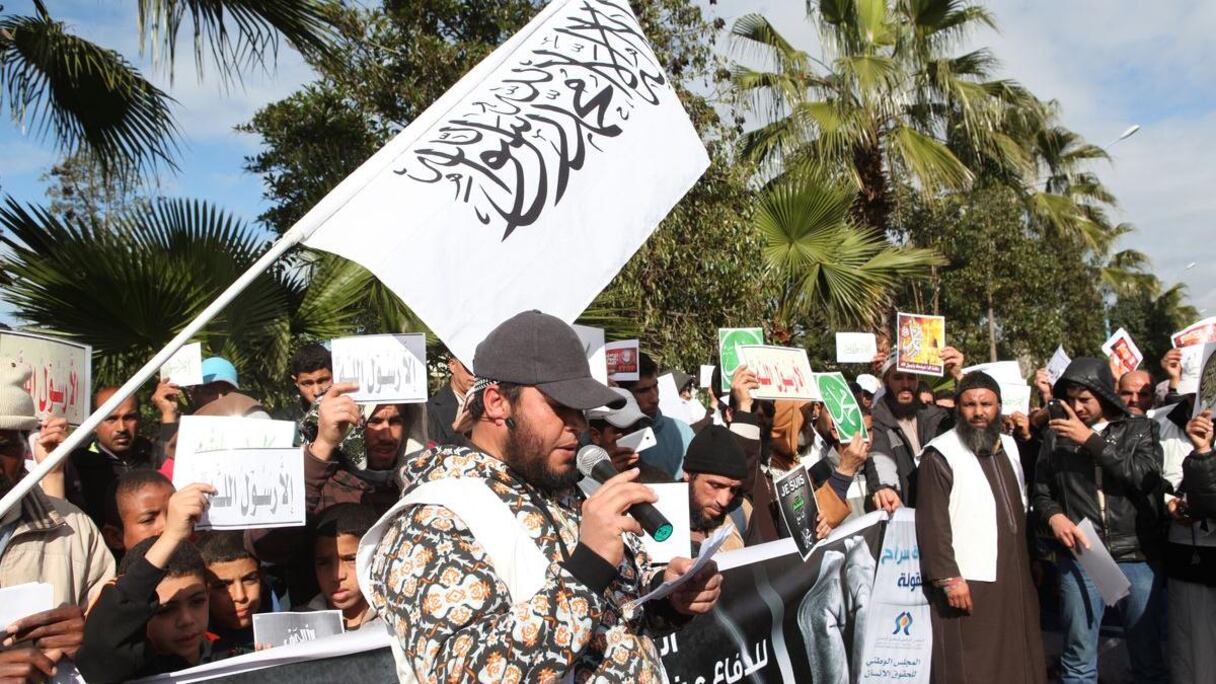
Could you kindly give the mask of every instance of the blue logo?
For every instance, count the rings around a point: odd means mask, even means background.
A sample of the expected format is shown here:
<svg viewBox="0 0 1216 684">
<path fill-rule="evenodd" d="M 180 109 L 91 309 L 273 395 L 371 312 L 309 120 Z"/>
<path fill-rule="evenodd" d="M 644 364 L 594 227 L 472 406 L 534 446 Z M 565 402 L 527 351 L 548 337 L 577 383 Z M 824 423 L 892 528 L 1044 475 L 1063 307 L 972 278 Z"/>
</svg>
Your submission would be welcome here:
<svg viewBox="0 0 1216 684">
<path fill-rule="evenodd" d="M 913 619 L 909 611 L 905 611 L 898 614 L 895 619 L 895 628 L 891 635 L 897 635 L 902 631 L 905 636 L 910 636 L 910 628 L 913 622 Z"/>
</svg>

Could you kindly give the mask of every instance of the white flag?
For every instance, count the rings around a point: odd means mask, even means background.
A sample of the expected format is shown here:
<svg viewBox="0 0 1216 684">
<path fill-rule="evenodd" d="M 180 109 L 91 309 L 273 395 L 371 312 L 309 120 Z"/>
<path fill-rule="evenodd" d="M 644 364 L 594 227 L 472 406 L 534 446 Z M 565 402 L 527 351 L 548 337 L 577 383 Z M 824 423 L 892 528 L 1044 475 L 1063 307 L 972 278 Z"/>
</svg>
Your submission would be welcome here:
<svg viewBox="0 0 1216 684">
<path fill-rule="evenodd" d="M 389 287 L 466 363 L 472 360 L 474 348 L 495 325 L 522 310 L 538 309 L 572 322 L 617 273 L 709 165 L 707 152 L 625 0 L 555 0 L 525 27 L 470 72 L 313 210 L 322 215 L 334 211 L 303 243 L 359 262 Z"/>
</svg>

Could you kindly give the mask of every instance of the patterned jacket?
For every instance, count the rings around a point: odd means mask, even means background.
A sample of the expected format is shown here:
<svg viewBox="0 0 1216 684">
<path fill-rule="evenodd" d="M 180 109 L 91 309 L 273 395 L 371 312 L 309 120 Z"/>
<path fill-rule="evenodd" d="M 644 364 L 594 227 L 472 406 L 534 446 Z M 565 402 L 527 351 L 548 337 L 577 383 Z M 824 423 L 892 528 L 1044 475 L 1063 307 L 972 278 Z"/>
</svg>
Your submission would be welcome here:
<svg viewBox="0 0 1216 684">
<path fill-rule="evenodd" d="M 665 602 L 626 613 L 622 606 L 649 590 L 660 578 L 647 568 L 648 559 L 639 538 L 626 534 L 626 556 L 616 569 L 578 542 L 581 502 L 575 488 L 546 498 L 515 477 L 503 463 L 477 450 L 443 445 L 407 458 L 401 480 L 410 483 L 456 477 L 483 479 L 529 532 L 549 563 L 543 588 L 525 602 L 512 604 L 509 589 L 496 574 L 484 550 L 458 517 L 442 506 L 418 505 L 405 508 L 384 534 L 370 567 L 370 595 L 375 608 L 388 623 L 404 653 L 423 681 L 557 682 L 572 671 L 576 682 L 663 682 L 660 658 L 647 630 L 657 635 L 680 620 Z"/>
</svg>

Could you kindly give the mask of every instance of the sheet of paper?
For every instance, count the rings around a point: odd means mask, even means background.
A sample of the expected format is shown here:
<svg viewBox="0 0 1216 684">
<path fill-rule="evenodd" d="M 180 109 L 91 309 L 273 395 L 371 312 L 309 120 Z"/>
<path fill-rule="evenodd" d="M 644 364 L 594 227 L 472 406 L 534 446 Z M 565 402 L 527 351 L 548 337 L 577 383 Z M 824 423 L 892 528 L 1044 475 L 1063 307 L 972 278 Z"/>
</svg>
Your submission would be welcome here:
<svg viewBox="0 0 1216 684">
<path fill-rule="evenodd" d="M 182 346 L 160 369 L 160 379 L 182 387 L 199 385 L 203 384 L 202 371 L 202 351 L 200 341 Z"/>
<path fill-rule="evenodd" d="M 671 537 L 660 543 L 647 534 L 641 536 L 643 542 L 652 563 L 667 564 L 672 558 L 679 557 L 687 558 L 691 556 L 691 529 L 688 484 L 683 481 L 673 483 L 659 483 L 646 485 L 658 494 L 659 500 L 653 504 L 673 526 Z"/>
<path fill-rule="evenodd" d="M 841 443 L 847 445 L 855 434 L 860 434 L 863 440 L 868 439 L 868 435 L 860 408 L 852 391 L 841 373 L 815 373 L 818 390 L 833 420 Z"/>
<path fill-rule="evenodd" d="M 631 382 L 639 380 L 639 357 L 640 351 L 638 339 L 606 342 L 605 346 L 607 374 L 612 381 L 622 381 Z"/>
<path fill-rule="evenodd" d="M 21 584 L 0 588 L 0 630 L 22 618 L 54 608 L 54 588 L 51 584 L 38 582 Z"/>
<path fill-rule="evenodd" d="M 260 646 L 278 647 L 313 641 L 320 638 L 337 635 L 345 633 L 341 610 L 262 613 L 253 615 L 254 643 Z"/>
<path fill-rule="evenodd" d="M 941 316 L 924 315 L 899 312 L 897 316 L 897 370 L 905 372 L 942 377 L 944 373 L 944 365 L 940 356 L 942 349 L 946 346 L 945 327 L 945 319 Z"/>
<path fill-rule="evenodd" d="M 32 374 L 28 391 L 34 401 L 35 416 L 40 420 L 50 417 L 64 417 L 72 425 L 80 425 L 91 413 L 92 382 L 91 369 L 92 347 L 56 338 L 6 330 L 0 332 L 0 358 L 13 359 L 30 367 Z"/>
<path fill-rule="evenodd" d="M 196 526 L 199 530 L 303 526 L 305 522 L 304 454 L 301 448 L 290 446 L 286 448 L 236 449 L 214 452 L 202 452 L 185 456 L 179 453 L 175 460 L 173 478 L 174 486 L 179 489 L 191 483 L 200 482 L 212 485 L 218 491 L 210 497 L 210 505 Z"/>
<path fill-rule="evenodd" d="M 845 332 L 836 332 L 835 337 L 836 341 L 837 363 L 862 363 L 869 364 L 877 354 L 877 347 L 876 336 L 871 333 Z"/>
<path fill-rule="evenodd" d="M 782 399 L 807 400 L 820 401 L 821 397 L 805 349 L 760 345 L 741 345 L 737 348 L 740 361 L 746 363 L 748 370 L 755 373 L 760 387 L 751 391 L 752 398 L 778 400 Z"/>
<path fill-rule="evenodd" d="M 1181 331 L 1175 333 L 1171 336 L 1172 346 L 1182 348 L 1194 345 L 1208 343 L 1216 343 L 1216 317 L 1209 317 L 1188 326 Z"/>
<path fill-rule="evenodd" d="M 657 438 L 652 427 L 647 427 L 619 437 L 616 442 L 617 446 L 629 449 L 637 453 L 639 453 L 653 446 L 657 443 Z"/>
<path fill-rule="evenodd" d="M 1074 549 L 1073 554 L 1086 573 L 1096 586 L 1105 604 L 1111 606 L 1130 594 L 1130 583 L 1101 541 L 1092 523 L 1088 518 L 1084 518 L 1077 526 L 1091 545 L 1091 549 Z"/>
<path fill-rule="evenodd" d="M 383 404 L 388 403 L 421 403 L 427 401 L 428 378 L 425 335 L 418 333 L 402 334 L 367 335 L 332 339 L 331 348 L 334 379 L 335 383 L 349 382 L 359 384 L 359 390 L 348 395 L 359 403 Z"/>
<path fill-rule="evenodd" d="M 1071 359 L 1066 353 L 1061 345 L 1057 347 L 1046 368 L 1051 384 L 1054 385 L 1063 374 L 1067 367 L 1071 363 Z"/>
<path fill-rule="evenodd" d="M 181 416 L 179 423 L 176 459 L 187 458 L 199 453 L 232 449 L 257 448 L 283 448 L 293 446 L 296 432 L 296 424 L 292 421 L 269 420 L 226 416 Z"/>
<path fill-rule="evenodd" d="M 675 383 L 674 376 L 669 372 L 658 377 L 659 409 L 662 415 L 690 424 L 691 422 L 688 412 Z"/>
<path fill-rule="evenodd" d="M 636 608 L 651 600 L 656 600 L 664 598 L 680 586 L 688 581 L 703 569 L 718 551 L 729 535 L 729 528 L 722 527 L 715 531 L 700 547 L 700 552 L 694 562 L 684 574 L 673 580 L 666 582 L 647 594 L 626 604 L 627 608 Z"/>
<path fill-rule="evenodd" d="M 752 328 L 719 328 L 719 356 L 721 372 L 720 389 L 724 393 L 730 390 L 731 382 L 735 370 L 741 362 L 736 348 L 741 345 L 760 345 L 764 344 L 763 328 L 754 327 Z"/>
<path fill-rule="evenodd" d="M 1216 415 L 1216 355 L 1212 349 L 1216 349 L 1216 345 L 1207 345 L 1208 348 L 1202 361 L 1193 413 L 1193 417 L 1198 416 L 1203 410 L 1211 410 Z"/>
<path fill-rule="evenodd" d="M 1026 384 L 1026 380 L 1023 376 L 1017 361 L 999 361 L 970 366 L 963 369 L 964 375 L 974 372 L 982 372 L 990 376 L 1000 384 Z"/>
<path fill-rule="evenodd" d="M 787 529 L 793 538 L 804 561 L 808 558 L 815 544 L 818 512 L 810 476 L 803 465 L 799 465 L 774 482 L 777 493 L 781 515 Z"/>
<path fill-rule="evenodd" d="M 701 365 L 699 373 L 699 387 L 704 388 L 712 388 L 712 378 L 716 366 L 712 365 Z"/>
<path fill-rule="evenodd" d="M 603 384 L 608 384 L 608 376 L 605 346 L 605 336 L 604 329 L 574 324 L 573 328 L 578 335 L 583 345 L 585 354 L 588 360 L 592 376 Z"/>
<path fill-rule="evenodd" d="M 1121 327 L 1103 344 L 1102 349 L 1109 357 L 1117 359 L 1124 372 L 1130 372 L 1136 370 L 1143 360 L 1143 356 L 1126 330 Z"/>
<path fill-rule="evenodd" d="M 1002 415 L 1011 415 L 1017 411 L 1028 416 L 1032 389 L 1028 384 L 1014 384 L 998 383 L 1001 391 L 1002 407 Z"/>
<path fill-rule="evenodd" d="M 1177 393 L 1181 395 L 1198 393 L 1200 376 L 1205 361 L 1216 347 L 1216 343 L 1191 344 L 1180 349 L 1180 365 L 1181 373 L 1177 389 Z"/>
</svg>

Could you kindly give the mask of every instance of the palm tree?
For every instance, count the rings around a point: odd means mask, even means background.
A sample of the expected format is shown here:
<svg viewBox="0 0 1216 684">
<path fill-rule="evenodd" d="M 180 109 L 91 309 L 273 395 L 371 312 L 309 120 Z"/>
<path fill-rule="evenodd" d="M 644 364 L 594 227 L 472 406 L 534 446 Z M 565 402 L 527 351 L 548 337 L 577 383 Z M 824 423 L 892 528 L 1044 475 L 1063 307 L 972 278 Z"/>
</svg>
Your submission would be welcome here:
<svg viewBox="0 0 1216 684">
<path fill-rule="evenodd" d="M 847 184 L 830 178 L 824 173 L 800 172 L 786 175 L 761 191 L 752 223 L 765 237 L 764 257 L 780 283 L 775 326 L 779 332 L 790 331 L 815 314 L 834 326 L 858 325 L 876 327 L 890 302 L 890 293 L 899 282 L 928 276 L 930 267 L 944 265 L 946 261 L 934 250 L 893 246 L 884 239 L 857 228 L 850 215 L 856 192 Z"/>
<path fill-rule="evenodd" d="M 773 173 L 822 163 L 842 169 L 857 187 L 854 214 L 858 224 L 880 239 L 892 228 L 893 194 L 890 180 L 896 176 L 912 177 L 918 190 L 931 199 L 942 191 L 968 188 L 976 173 L 954 151 L 962 148 L 966 158 L 1029 171 L 1029 160 L 1022 146 L 1000 126 L 1010 108 L 1023 110 L 1023 117 L 1032 116 L 1034 100 L 1018 83 L 990 79 L 996 61 L 984 50 L 958 55 L 948 53 L 972 27 L 995 25 L 987 11 L 951 0 L 922 0 L 914 2 L 879 0 L 820 0 L 808 3 L 808 13 L 817 18 L 825 51 L 821 59 L 796 49 L 761 15 L 751 14 L 737 20 L 731 31 L 741 51 L 765 58 L 771 67 L 761 71 L 737 65 L 732 72 L 735 91 L 763 113 L 765 124 L 744 136 L 743 155 L 766 164 Z"/>
<path fill-rule="evenodd" d="M 203 201 L 165 200 L 139 205 L 104 228 L 83 218 L 60 218 L 39 207 L 25 207 L 10 199 L 0 210 L 0 242 L 11 255 L 6 266 L 11 279 L 0 286 L 0 293 L 34 329 L 90 344 L 94 350 L 94 375 L 98 383 L 120 383 L 162 347 L 265 251 L 268 236 Z M 271 405 L 282 399 L 283 380 L 293 347 L 301 339 L 324 339 L 366 331 L 401 331 L 405 317 L 399 300 L 376 286 L 370 273 L 355 264 L 327 255 L 314 255 L 310 262 L 286 260 L 261 275 L 200 333 L 198 339 L 209 353 L 224 355 L 242 369 L 243 383 Z M 371 312 L 396 309 L 397 320 L 377 320 Z"/>
<path fill-rule="evenodd" d="M 5 99 L 17 125 L 34 130 L 39 138 L 49 138 L 65 157 L 81 153 L 96 159 L 106 173 L 128 173 L 173 164 L 177 133 L 170 110 L 172 98 L 149 82 L 133 65 L 116 52 L 78 37 L 50 15 L 42 0 L 34 0 L 35 15 L 0 15 L 0 105 Z M 239 78 L 240 70 L 251 65 L 263 65 L 276 53 L 279 36 L 304 53 L 322 55 L 329 51 L 331 4 L 323 0 L 140 0 L 138 28 L 143 46 L 152 46 L 156 62 L 166 65 L 172 74 L 178 35 L 187 16 L 191 19 L 195 60 L 201 78 L 204 53 L 209 53 L 227 83 Z"/>
</svg>

